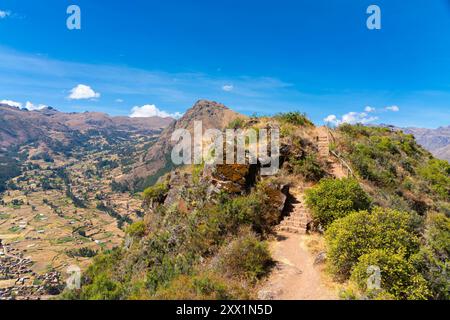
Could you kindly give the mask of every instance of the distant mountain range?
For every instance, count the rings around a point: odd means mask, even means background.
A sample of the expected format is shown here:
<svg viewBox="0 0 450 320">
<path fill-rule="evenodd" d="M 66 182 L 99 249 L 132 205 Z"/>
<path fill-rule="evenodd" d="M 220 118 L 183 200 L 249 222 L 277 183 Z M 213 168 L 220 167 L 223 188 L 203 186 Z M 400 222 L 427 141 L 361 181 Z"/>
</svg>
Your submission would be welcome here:
<svg viewBox="0 0 450 320">
<path fill-rule="evenodd" d="M 134 132 L 145 133 L 159 133 L 164 129 L 157 143 L 149 150 L 147 154 L 128 176 L 118 179 L 130 186 L 136 184 L 136 180 L 146 179 L 165 167 L 166 163 L 166 157 L 170 148 L 170 136 L 173 131 L 180 128 L 192 130 L 194 120 L 203 120 L 203 129 L 214 128 L 223 128 L 232 120 L 238 117 L 245 117 L 216 102 L 200 100 L 180 119 L 176 121 L 171 118 L 152 117 L 144 118 L 132 118 L 124 116 L 113 117 L 101 112 L 68 113 L 60 112 L 52 108 L 35 111 L 29 111 L 0 103 L 0 151 L 12 146 L 36 141 L 40 142 L 57 141 L 58 143 L 69 144 L 75 140 L 79 134 L 84 134 L 93 131 L 101 131 L 107 135 L 120 132 L 130 134 Z M 409 134 L 413 134 L 421 145 L 438 158 L 450 161 L 450 126 L 434 129 L 416 128 L 412 127 L 404 128 L 397 128 Z"/>
<path fill-rule="evenodd" d="M 436 157 L 445 160 L 450 161 L 450 125 L 445 127 L 440 127 L 436 129 L 414 128 L 411 127 L 407 128 L 401 128 L 405 133 L 412 134 L 415 136 L 419 144 L 421 144 L 424 148 L 428 150 Z"/>
<path fill-rule="evenodd" d="M 4 104 L 0 104 L 0 149 L 35 141 L 40 142 L 47 140 L 57 141 L 64 144 L 71 142 L 77 135 L 86 133 L 90 131 L 100 131 L 108 133 L 121 132 L 159 132 L 170 124 L 174 120 L 171 118 L 152 117 L 144 118 L 132 118 L 124 116 L 112 117 L 104 113 L 95 112 L 73 113 L 68 113 L 60 112 L 52 108 L 46 108 L 42 110 L 30 111 L 10 106 Z"/>
</svg>

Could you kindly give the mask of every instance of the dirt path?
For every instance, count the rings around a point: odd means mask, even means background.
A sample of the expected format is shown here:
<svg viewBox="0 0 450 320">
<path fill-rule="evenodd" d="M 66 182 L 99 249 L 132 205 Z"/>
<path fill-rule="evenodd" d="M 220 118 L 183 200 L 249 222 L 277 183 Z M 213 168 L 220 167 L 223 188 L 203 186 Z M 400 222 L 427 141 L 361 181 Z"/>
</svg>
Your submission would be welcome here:
<svg viewBox="0 0 450 320">
<path fill-rule="evenodd" d="M 306 246 L 305 241 L 309 235 L 302 235 L 287 233 L 279 233 L 277 240 L 271 243 L 272 255 L 277 264 L 269 278 L 262 288 L 259 292 L 259 298 L 264 299 L 287 300 L 334 300 L 338 298 L 336 292 L 324 284 L 319 266 L 314 264 L 315 259 Z"/>
</svg>

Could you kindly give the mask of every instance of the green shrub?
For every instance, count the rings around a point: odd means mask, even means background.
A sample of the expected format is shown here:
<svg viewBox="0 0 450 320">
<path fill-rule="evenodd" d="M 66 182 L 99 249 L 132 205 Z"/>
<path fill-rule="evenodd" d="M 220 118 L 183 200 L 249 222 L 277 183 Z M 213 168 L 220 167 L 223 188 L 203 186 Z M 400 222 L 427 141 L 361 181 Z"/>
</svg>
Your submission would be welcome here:
<svg viewBox="0 0 450 320">
<path fill-rule="evenodd" d="M 318 181 L 327 175 L 322 165 L 314 154 L 308 154 L 305 158 L 300 160 L 292 158 L 289 161 L 293 168 L 293 173 L 303 176 L 305 180 L 310 181 Z"/>
<path fill-rule="evenodd" d="M 357 283 L 360 289 L 370 297 L 375 297 L 379 296 L 381 292 L 385 291 L 393 297 L 397 299 L 421 300 L 429 298 L 430 294 L 426 281 L 418 271 L 414 267 L 412 263 L 402 254 L 394 254 L 388 250 L 378 249 L 364 255 L 359 258 L 358 262 L 352 270 L 351 279 Z M 367 288 L 368 278 L 371 274 L 368 270 L 370 266 L 374 266 L 380 268 L 381 284 L 379 289 Z"/>
<path fill-rule="evenodd" d="M 245 233 L 235 240 L 234 240 L 219 253 L 219 267 L 222 272 L 233 277 L 242 278 L 251 282 L 256 282 L 256 280 L 267 274 L 272 264 L 272 260 L 267 243 L 259 240 L 254 233 Z"/>
<path fill-rule="evenodd" d="M 425 236 L 425 244 L 421 249 L 419 253 L 413 257 L 413 261 L 416 267 L 422 274 L 427 281 L 431 290 L 434 299 L 445 300 L 450 300 L 450 280 L 449 276 L 450 272 L 450 219 L 441 213 L 432 213 L 427 216 Z"/>
<path fill-rule="evenodd" d="M 67 250 L 66 253 L 68 256 L 73 258 L 76 257 L 93 257 L 97 255 L 98 253 L 97 251 L 90 248 L 84 247 L 83 248 Z"/>
<path fill-rule="evenodd" d="M 164 300 L 227 300 L 248 299 L 250 298 L 246 290 L 233 281 L 217 274 L 212 272 L 207 272 L 200 275 L 182 275 L 173 280 L 167 287 L 160 289 L 156 294 L 154 298 Z"/>
<path fill-rule="evenodd" d="M 146 228 L 146 226 L 144 222 L 142 221 L 138 221 L 131 224 L 131 225 L 127 227 L 126 232 L 129 236 L 134 237 L 141 237 L 145 234 Z"/>
<path fill-rule="evenodd" d="M 355 179 L 333 179 L 324 179 L 316 186 L 306 191 L 306 202 L 308 206 L 312 211 L 313 217 L 316 223 L 326 228 L 335 220 L 345 216 L 353 211 L 364 210 L 369 208 L 371 204 L 371 200 Z"/>
<path fill-rule="evenodd" d="M 96 275 L 92 283 L 84 286 L 81 296 L 81 300 L 118 300 L 122 298 L 124 292 L 121 282 L 115 281 L 105 273 L 100 274 Z"/>
<path fill-rule="evenodd" d="M 431 189 L 438 194 L 442 198 L 448 201 L 450 198 L 450 163 L 444 160 L 432 159 L 423 167 L 419 171 L 420 175 L 425 179 L 431 184 Z"/>
<path fill-rule="evenodd" d="M 408 257 L 419 249 L 419 239 L 415 232 L 414 220 L 409 213 L 395 210 L 376 207 L 372 212 L 364 211 L 354 212 L 343 218 L 337 220 L 330 225 L 325 234 L 327 246 L 327 252 L 330 270 L 339 277 L 345 279 L 349 277 L 351 270 L 358 261 L 361 256 L 370 252 L 375 249 L 383 249 L 395 254 L 403 254 Z"/>
<path fill-rule="evenodd" d="M 298 126 L 313 126 L 314 124 L 307 118 L 306 114 L 299 112 L 294 112 L 278 113 L 275 117 L 275 118 L 282 122 L 289 123 Z"/>
<path fill-rule="evenodd" d="M 230 198 L 226 194 L 222 194 L 218 204 L 217 209 L 220 221 L 224 229 L 231 233 L 237 233 L 241 226 L 250 225 L 255 232 L 265 235 L 271 232 L 273 226 L 279 222 L 282 213 L 278 207 L 279 203 L 279 191 L 276 186 L 265 182 L 260 182 L 255 191 L 248 195 Z"/>
<path fill-rule="evenodd" d="M 61 299 L 101 300 L 115 300 L 123 298 L 124 294 L 123 284 L 115 279 L 116 274 L 113 268 L 115 263 L 122 257 L 122 252 L 116 249 L 112 251 L 108 251 L 95 256 L 93 262 L 82 276 L 82 288 L 75 290 L 65 290 Z"/>
<path fill-rule="evenodd" d="M 154 185 L 145 189 L 143 193 L 144 205 L 150 205 L 154 203 L 162 203 L 164 200 L 166 196 L 168 191 L 168 187 L 167 183 L 158 183 Z"/>
<path fill-rule="evenodd" d="M 244 124 L 245 124 L 245 120 L 242 118 L 236 118 L 229 123 L 227 127 L 229 129 L 239 129 L 243 128 Z"/>
</svg>

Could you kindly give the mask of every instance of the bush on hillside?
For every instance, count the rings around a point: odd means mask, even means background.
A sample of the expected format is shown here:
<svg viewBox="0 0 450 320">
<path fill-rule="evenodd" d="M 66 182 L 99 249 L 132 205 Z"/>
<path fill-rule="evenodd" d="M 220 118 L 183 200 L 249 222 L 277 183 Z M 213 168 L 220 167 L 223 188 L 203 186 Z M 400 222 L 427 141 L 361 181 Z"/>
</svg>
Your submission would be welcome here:
<svg viewBox="0 0 450 320">
<path fill-rule="evenodd" d="M 255 191 L 248 195 L 231 198 L 224 194 L 220 195 L 217 209 L 219 218 L 224 229 L 228 230 L 228 232 L 237 233 L 240 227 L 247 225 L 251 225 L 255 232 L 265 235 L 270 233 L 274 225 L 279 222 L 281 215 L 281 211 L 277 207 L 279 199 L 275 197 L 278 192 L 276 187 L 264 182 L 259 182 Z"/>
<path fill-rule="evenodd" d="M 302 112 L 294 111 L 296 112 L 277 113 L 279 114 L 275 115 L 275 119 L 278 119 L 279 121 L 287 123 L 298 126 L 312 126 L 314 125 L 307 117 L 305 113 L 300 113 Z"/>
<path fill-rule="evenodd" d="M 250 298 L 246 290 L 233 281 L 213 272 L 208 272 L 196 275 L 182 275 L 174 279 L 167 287 L 163 288 L 156 293 L 155 299 L 164 300 L 229 300 L 248 299 Z"/>
<path fill-rule="evenodd" d="M 229 123 L 227 127 L 229 129 L 242 129 L 244 127 L 245 121 L 243 118 L 236 118 Z"/>
<path fill-rule="evenodd" d="M 421 168 L 419 172 L 421 176 L 429 182 L 432 190 L 438 194 L 442 199 L 446 200 L 450 199 L 450 163 L 444 160 L 432 159 L 426 165 Z"/>
<path fill-rule="evenodd" d="M 329 263 L 330 270 L 339 278 L 346 279 L 350 276 L 351 269 L 357 264 L 359 258 L 375 249 L 383 249 L 393 254 L 403 254 L 406 258 L 419 250 L 419 239 L 415 231 L 416 229 L 415 222 L 410 213 L 395 210 L 376 207 L 371 212 L 365 211 L 354 212 L 343 218 L 337 220 L 330 225 L 325 234 L 327 246 L 327 256 Z"/>
<path fill-rule="evenodd" d="M 450 267 L 449 263 L 450 259 L 450 220 L 444 213 L 432 213 L 427 216 L 425 235 L 425 245 L 421 248 L 420 252 L 413 257 L 413 261 L 416 267 L 422 274 L 427 281 L 431 290 L 434 299 L 445 300 L 450 300 Z"/>
<path fill-rule="evenodd" d="M 375 298 L 383 292 L 386 292 L 396 299 L 421 300 L 429 298 L 430 294 L 426 281 L 413 265 L 403 254 L 399 253 L 393 254 L 392 252 L 382 249 L 376 249 L 360 257 L 352 271 L 351 278 L 369 298 Z M 368 282 L 373 282 L 367 278 L 375 274 L 369 269 L 371 266 L 379 268 L 381 272 L 380 277 L 380 288 L 368 288 Z"/>
<path fill-rule="evenodd" d="M 131 224 L 131 225 L 127 227 L 126 232 L 130 237 L 140 237 L 144 236 L 146 230 L 146 226 L 144 222 L 142 221 L 138 221 Z"/>
<path fill-rule="evenodd" d="M 371 204 L 371 200 L 355 179 L 334 179 L 330 178 L 321 180 L 314 188 L 307 190 L 306 195 L 306 202 L 311 211 L 316 224 L 320 224 L 322 227 L 326 228 L 335 220 L 343 217 L 353 211 L 364 210 L 368 209 Z"/>
<path fill-rule="evenodd" d="M 293 168 L 292 170 L 294 174 L 298 174 L 302 176 L 307 181 L 311 181 L 315 182 L 321 179 L 326 176 L 326 172 L 323 167 L 323 165 L 317 158 L 315 154 L 308 154 L 305 158 L 299 159 L 291 158 L 289 161 Z"/>
<path fill-rule="evenodd" d="M 143 193 L 144 203 L 146 206 L 150 205 L 154 203 L 162 203 L 164 200 L 166 196 L 169 189 L 167 183 L 158 183 L 154 185 L 145 189 Z"/>
<path fill-rule="evenodd" d="M 267 274 L 272 264 L 271 256 L 266 242 L 263 242 L 258 239 L 255 234 L 247 231 L 242 234 L 236 239 L 230 242 L 219 254 L 219 268 L 223 273 L 232 277 L 241 278 L 255 283 L 258 279 Z"/>
</svg>

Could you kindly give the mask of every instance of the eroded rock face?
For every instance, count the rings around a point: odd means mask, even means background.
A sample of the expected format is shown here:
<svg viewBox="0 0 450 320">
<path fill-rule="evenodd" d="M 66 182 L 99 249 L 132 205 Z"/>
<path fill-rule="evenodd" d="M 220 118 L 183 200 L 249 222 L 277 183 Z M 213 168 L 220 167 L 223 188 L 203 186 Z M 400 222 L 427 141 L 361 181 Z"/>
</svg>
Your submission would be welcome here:
<svg viewBox="0 0 450 320">
<path fill-rule="evenodd" d="M 205 165 L 203 172 L 203 182 L 209 184 L 208 193 L 209 195 L 213 194 L 217 194 L 223 191 L 232 194 L 242 194 L 248 191 L 256 182 L 259 179 L 258 174 L 258 169 L 257 165 L 243 164 L 214 164 L 212 165 Z"/>
<path fill-rule="evenodd" d="M 270 201 L 274 208 L 280 212 L 284 210 L 287 198 L 287 194 L 289 193 L 289 189 L 287 185 L 269 184 L 266 188 L 265 190 L 267 195 L 270 200 Z"/>
<path fill-rule="evenodd" d="M 170 205 L 179 201 L 182 200 L 183 190 L 184 189 L 191 187 L 193 183 L 192 179 L 192 175 L 188 173 L 175 170 L 170 173 L 168 180 L 169 190 L 166 198 L 164 202 L 165 205 Z"/>
</svg>

